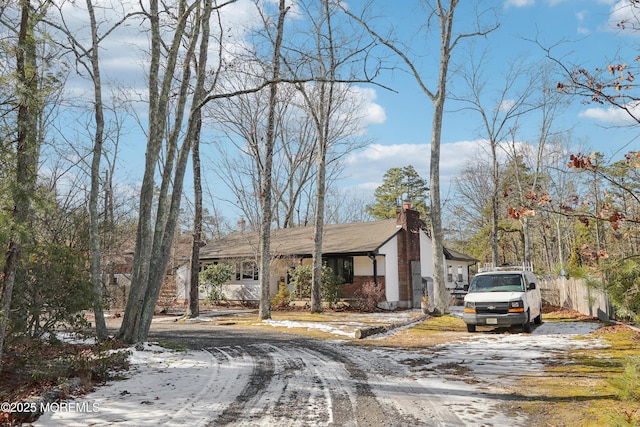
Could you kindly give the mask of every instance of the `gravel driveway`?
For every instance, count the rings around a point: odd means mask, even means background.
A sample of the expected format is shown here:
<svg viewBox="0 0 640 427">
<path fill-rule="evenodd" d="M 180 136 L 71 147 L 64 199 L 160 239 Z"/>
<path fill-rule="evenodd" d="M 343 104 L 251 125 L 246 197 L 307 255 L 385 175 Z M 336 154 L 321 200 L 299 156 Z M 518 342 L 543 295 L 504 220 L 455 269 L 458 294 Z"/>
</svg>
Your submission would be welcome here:
<svg viewBox="0 0 640 427">
<path fill-rule="evenodd" d="M 533 334 L 477 333 L 448 344 L 412 351 L 377 346 L 375 336 L 366 340 L 367 345 L 355 345 L 347 340 L 314 340 L 272 330 L 190 324 L 160 323 L 153 326 L 149 340 L 181 342 L 193 350 L 186 352 L 172 352 L 152 347 L 133 353 L 134 368 L 130 379 L 102 387 L 81 400 L 99 404 L 100 410 L 92 414 L 68 412 L 46 413 L 36 425 L 107 425 L 276 426 L 527 426 L 527 419 L 517 412 L 519 397 L 510 392 L 520 376 L 534 373 L 568 349 L 598 345 L 596 341 L 571 339 L 599 327 L 593 323 L 546 323 L 534 329 Z"/>
</svg>

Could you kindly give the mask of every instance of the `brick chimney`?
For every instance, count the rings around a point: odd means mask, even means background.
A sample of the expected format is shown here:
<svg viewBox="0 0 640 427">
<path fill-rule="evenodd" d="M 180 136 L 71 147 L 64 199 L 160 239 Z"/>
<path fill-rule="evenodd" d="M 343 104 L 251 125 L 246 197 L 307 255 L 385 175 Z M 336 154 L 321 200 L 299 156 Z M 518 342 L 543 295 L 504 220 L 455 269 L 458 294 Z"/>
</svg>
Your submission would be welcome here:
<svg viewBox="0 0 640 427">
<path fill-rule="evenodd" d="M 412 290 L 412 271 L 411 269 L 412 261 L 416 261 L 418 266 L 418 273 L 420 262 L 420 233 L 423 225 L 418 211 L 414 210 L 409 202 L 405 202 L 402 207 L 397 208 L 396 224 L 402 227 L 402 231 L 398 235 L 398 261 L 399 283 L 399 305 L 408 307 L 412 306 L 413 293 Z"/>
</svg>

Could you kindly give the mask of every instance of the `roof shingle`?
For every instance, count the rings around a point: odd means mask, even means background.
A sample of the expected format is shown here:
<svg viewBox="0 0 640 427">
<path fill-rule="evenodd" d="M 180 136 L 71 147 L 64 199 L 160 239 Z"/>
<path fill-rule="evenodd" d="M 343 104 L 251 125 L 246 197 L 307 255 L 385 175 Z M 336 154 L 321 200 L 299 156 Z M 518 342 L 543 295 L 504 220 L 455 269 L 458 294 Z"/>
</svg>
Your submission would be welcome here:
<svg viewBox="0 0 640 427">
<path fill-rule="evenodd" d="M 325 225 L 323 235 L 323 254 L 364 254 L 378 250 L 401 229 L 394 219 L 380 221 Z M 235 232 L 215 242 L 209 243 L 200 250 L 200 259 L 233 258 L 248 258 L 257 256 L 259 252 L 259 234 L 255 232 Z M 314 226 L 271 230 L 271 250 L 272 256 L 298 256 L 303 257 L 312 255 L 314 244 Z"/>
</svg>

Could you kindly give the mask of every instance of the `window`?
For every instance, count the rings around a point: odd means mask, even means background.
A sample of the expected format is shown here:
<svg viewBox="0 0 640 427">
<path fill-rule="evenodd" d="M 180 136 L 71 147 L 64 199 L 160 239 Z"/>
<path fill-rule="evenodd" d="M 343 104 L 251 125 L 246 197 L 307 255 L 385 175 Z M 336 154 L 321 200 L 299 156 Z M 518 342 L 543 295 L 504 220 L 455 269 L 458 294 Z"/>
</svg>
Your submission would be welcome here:
<svg viewBox="0 0 640 427">
<path fill-rule="evenodd" d="M 527 289 L 526 288 L 523 278 L 521 274 L 483 274 L 481 275 L 476 275 L 471 283 L 470 292 L 521 292 Z"/>
<path fill-rule="evenodd" d="M 214 263 L 208 263 L 202 264 L 202 262 L 199 266 L 199 272 L 201 272 L 205 270 L 211 266 L 214 265 L 216 265 L 220 262 L 216 261 L 212 262 Z"/>
<path fill-rule="evenodd" d="M 236 263 L 236 281 L 243 280 L 259 280 L 259 271 L 257 265 L 255 261 L 245 261 Z"/>
<path fill-rule="evenodd" d="M 331 268 L 334 274 L 340 278 L 342 283 L 353 283 L 353 276 L 354 266 L 353 257 L 328 257 L 323 259 L 323 264 Z"/>
<path fill-rule="evenodd" d="M 458 266 L 458 274 L 457 272 L 458 277 L 457 281 L 460 282 L 464 281 L 463 280 L 463 268 L 462 266 Z"/>
<path fill-rule="evenodd" d="M 453 276 L 452 271 L 453 267 L 450 265 L 448 265 L 447 274 L 447 281 L 449 282 L 453 282 Z"/>
</svg>

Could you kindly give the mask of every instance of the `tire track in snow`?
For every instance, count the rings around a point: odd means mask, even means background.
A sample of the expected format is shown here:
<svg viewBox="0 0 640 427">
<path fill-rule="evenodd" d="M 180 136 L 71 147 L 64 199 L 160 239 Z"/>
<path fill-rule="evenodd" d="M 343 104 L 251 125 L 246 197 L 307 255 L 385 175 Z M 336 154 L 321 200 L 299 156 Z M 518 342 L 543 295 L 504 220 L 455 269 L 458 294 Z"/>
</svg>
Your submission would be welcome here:
<svg viewBox="0 0 640 427">
<path fill-rule="evenodd" d="M 268 385 L 272 380 L 275 369 L 275 365 L 272 357 L 257 346 L 251 346 L 252 352 L 248 354 L 247 350 L 241 348 L 243 360 L 248 357 L 250 361 L 251 372 L 247 381 L 242 390 L 228 406 L 223 410 L 221 414 L 208 424 L 209 426 L 246 425 L 255 425 L 255 421 L 259 419 L 267 410 L 264 397 Z M 266 401 L 270 400 L 267 396 Z"/>
<path fill-rule="evenodd" d="M 251 358 L 252 371 L 249 379 L 245 379 L 246 385 L 231 403 L 209 425 L 255 426 L 260 425 L 270 426 L 353 425 L 355 414 L 351 402 L 357 391 L 349 389 L 353 382 L 348 380 L 349 373 L 341 364 L 324 355 L 308 349 L 286 345 L 261 344 L 252 346 L 242 355 Z M 340 416 L 334 417 L 334 404 Z"/>
</svg>

